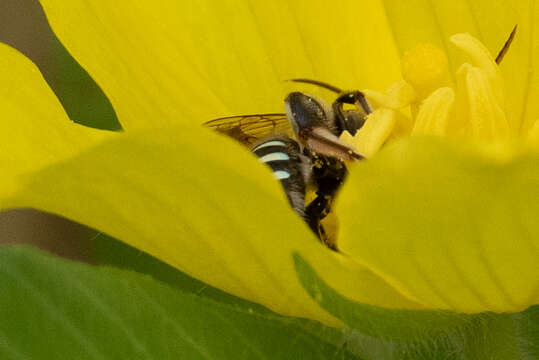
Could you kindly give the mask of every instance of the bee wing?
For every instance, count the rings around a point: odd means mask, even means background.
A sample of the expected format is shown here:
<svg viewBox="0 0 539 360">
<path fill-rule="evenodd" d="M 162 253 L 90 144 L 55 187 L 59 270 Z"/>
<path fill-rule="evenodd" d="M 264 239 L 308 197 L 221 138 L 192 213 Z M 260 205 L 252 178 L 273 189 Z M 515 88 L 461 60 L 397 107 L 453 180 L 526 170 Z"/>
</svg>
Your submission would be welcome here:
<svg viewBox="0 0 539 360">
<path fill-rule="evenodd" d="M 272 133 L 284 133 L 290 136 L 293 136 L 292 128 L 286 114 L 282 113 L 275 113 L 271 114 L 262 114 L 238 116 L 234 116 L 215 119 L 204 123 L 204 125 L 212 128 L 217 131 L 233 138 L 244 144 L 249 146 L 258 140 Z"/>
</svg>

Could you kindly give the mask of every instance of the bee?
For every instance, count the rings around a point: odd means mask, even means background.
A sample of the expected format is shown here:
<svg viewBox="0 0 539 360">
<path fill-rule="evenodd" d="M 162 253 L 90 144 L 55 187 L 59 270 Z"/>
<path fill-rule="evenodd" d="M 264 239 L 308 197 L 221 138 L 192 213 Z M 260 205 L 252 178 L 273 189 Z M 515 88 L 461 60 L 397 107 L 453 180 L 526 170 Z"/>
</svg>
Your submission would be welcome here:
<svg viewBox="0 0 539 360">
<path fill-rule="evenodd" d="M 323 82 L 309 79 L 292 79 L 291 81 L 319 86 L 338 94 L 331 106 L 321 99 L 301 92 L 291 92 L 285 99 L 285 113 L 260 114 L 225 117 L 209 121 L 203 124 L 244 143 L 260 160 L 272 169 L 275 177 L 280 181 L 291 206 L 300 217 L 304 220 L 319 239 L 329 247 L 336 250 L 335 242 L 327 234 L 321 222 L 330 212 L 334 197 L 345 179 L 347 172 L 345 161 L 360 161 L 364 157 L 338 138 L 346 130 L 353 136 L 362 127 L 367 116 L 372 110 L 363 93 L 357 90 L 345 91 Z M 307 186 L 312 186 L 315 190 L 315 198 L 307 205 L 305 200 Z M 344 108 L 350 104 L 353 108 Z"/>
</svg>

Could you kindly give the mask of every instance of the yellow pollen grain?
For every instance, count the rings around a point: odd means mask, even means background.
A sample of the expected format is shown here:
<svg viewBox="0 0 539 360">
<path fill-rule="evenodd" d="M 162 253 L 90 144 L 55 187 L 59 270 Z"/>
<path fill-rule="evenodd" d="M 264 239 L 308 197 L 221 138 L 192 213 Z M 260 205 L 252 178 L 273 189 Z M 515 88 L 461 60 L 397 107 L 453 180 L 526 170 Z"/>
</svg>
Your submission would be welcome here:
<svg viewBox="0 0 539 360">
<path fill-rule="evenodd" d="M 411 84 L 420 97 L 424 98 L 437 88 L 448 85 L 449 81 L 448 61 L 446 55 L 441 49 L 434 45 L 430 44 L 419 44 L 410 50 L 405 52 L 401 61 L 402 74 L 404 79 Z"/>
</svg>

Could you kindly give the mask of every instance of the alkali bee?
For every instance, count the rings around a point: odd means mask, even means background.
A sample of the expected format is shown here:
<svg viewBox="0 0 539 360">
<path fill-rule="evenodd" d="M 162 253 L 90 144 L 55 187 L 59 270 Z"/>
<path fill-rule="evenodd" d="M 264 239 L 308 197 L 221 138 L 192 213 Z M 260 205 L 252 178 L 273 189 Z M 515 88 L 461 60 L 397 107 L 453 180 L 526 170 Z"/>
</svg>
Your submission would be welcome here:
<svg viewBox="0 0 539 360">
<path fill-rule="evenodd" d="M 345 179 L 347 171 L 344 161 L 360 160 L 364 157 L 338 138 L 345 130 L 353 135 L 362 127 L 368 114 L 372 111 L 363 93 L 357 90 L 345 91 L 323 82 L 307 79 L 294 79 L 290 81 L 312 84 L 324 88 L 339 94 L 331 106 L 322 100 L 301 92 L 292 92 L 285 99 L 285 113 L 280 113 L 234 116 L 221 118 L 209 121 L 204 124 L 247 145 L 256 156 L 273 170 L 275 176 L 281 183 L 292 208 L 302 217 L 319 239 L 331 248 L 336 249 L 334 241 L 328 237 L 321 222 L 329 213 L 335 195 Z M 306 188 L 311 185 L 315 188 L 315 198 L 309 204 L 305 204 Z M 352 106 L 346 110 L 345 105 Z"/>
</svg>

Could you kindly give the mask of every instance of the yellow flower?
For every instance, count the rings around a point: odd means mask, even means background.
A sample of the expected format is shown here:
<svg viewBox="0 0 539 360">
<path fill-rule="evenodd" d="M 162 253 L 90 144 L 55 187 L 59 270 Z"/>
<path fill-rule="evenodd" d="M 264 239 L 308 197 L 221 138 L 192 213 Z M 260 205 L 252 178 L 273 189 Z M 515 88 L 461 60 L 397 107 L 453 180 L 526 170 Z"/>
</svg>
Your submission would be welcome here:
<svg viewBox="0 0 539 360">
<path fill-rule="evenodd" d="M 467 33 L 453 35 L 450 39 L 455 46 L 467 54 L 473 63 L 461 64 L 455 76 L 456 82 L 452 87 L 447 65 L 447 58 L 442 50 L 430 44 L 420 44 L 404 54 L 402 62 L 403 76 L 405 80 L 392 84 L 385 94 L 370 90 L 365 90 L 367 96 L 377 109 L 369 118 L 363 128 L 353 137 L 345 131 L 342 139 L 351 144 L 361 153 L 370 157 L 389 141 L 405 136 L 426 135 L 457 137 L 482 141 L 487 143 L 502 142 L 516 136 L 533 145 L 539 145 L 539 119 L 530 127 L 510 127 L 506 110 L 505 98 L 502 75 L 497 63 L 501 62 L 505 53 L 509 50 L 511 42 L 516 32 L 516 26 L 500 53 L 497 60 L 493 58 L 486 47 L 478 40 Z M 397 109 L 406 109 L 407 116 Z"/>
<path fill-rule="evenodd" d="M 279 313 L 316 319 L 332 325 L 340 323 L 311 298 L 298 279 L 292 254 L 296 253 L 312 265 L 321 278 L 342 295 L 360 303 L 399 309 L 446 309 L 464 312 L 519 311 L 539 302 L 538 261 L 539 161 L 535 153 L 504 143 L 500 151 L 509 157 L 486 155 L 482 147 L 464 141 L 417 137 L 394 143 L 369 160 L 354 167 L 338 199 L 341 254 L 323 247 L 289 208 L 282 191 L 263 165 L 236 143 L 200 127 L 201 122 L 222 116 L 280 111 L 284 95 L 292 90 L 315 90 L 282 81 L 297 77 L 321 79 L 348 88 L 369 88 L 372 102 L 379 98 L 379 122 L 365 125 L 371 134 L 358 143 L 374 153 L 390 136 L 401 137 L 408 132 L 438 134 L 452 128 L 454 121 L 471 120 L 469 132 L 475 134 L 473 119 L 493 118 L 496 127 L 480 134 L 530 134 L 538 116 L 533 18 L 537 11 L 526 3 L 450 2 L 351 1 L 330 5 L 323 1 L 228 2 L 198 1 L 125 2 L 41 0 L 49 20 L 59 38 L 106 92 L 126 133 L 109 133 L 72 125 L 33 65 L 18 52 L 0 45 L 0 107 L 2 115 L 0 207 L 33 207 L 62 215 L 103 231 L 144 251 L 213 286 L 264 305 Z M 471 32 L 493 52 L 500 48 L 513 26 L 519 23 L 519 34 L 499 70 L 485 62 L 483 54 L 452 77 L 462 59 L 446 42 L 451 34 Z M 404 76 L 409 85 L 401 81 L 400 54 L 420 43 L 433 44 L 444 51 L 425 45 L 404 60 Z M 480 45 L 470 38 L 463 42 L 455 42 L 474 57 Z M 447 77 L 443 66 L 423 71 L 413 61 L 441 65 L 447 55 Z M 506 100 L 499 95 L 501 78 L 505 82 Z M 386 94 L 376 93 L 396 82 Z M 469 95 L 460 106 L 459 94 Z M 410 104 L 409 113 L 399 108 Z"/>
</svg>

